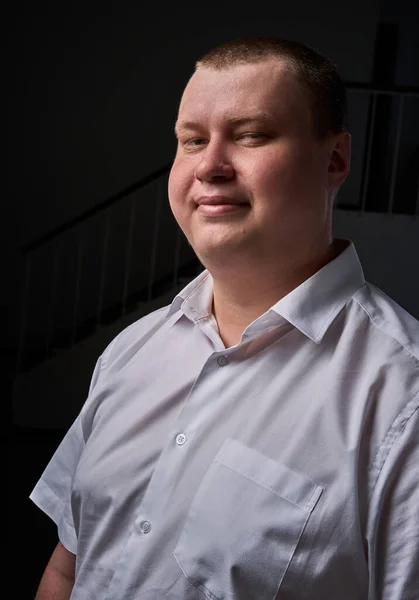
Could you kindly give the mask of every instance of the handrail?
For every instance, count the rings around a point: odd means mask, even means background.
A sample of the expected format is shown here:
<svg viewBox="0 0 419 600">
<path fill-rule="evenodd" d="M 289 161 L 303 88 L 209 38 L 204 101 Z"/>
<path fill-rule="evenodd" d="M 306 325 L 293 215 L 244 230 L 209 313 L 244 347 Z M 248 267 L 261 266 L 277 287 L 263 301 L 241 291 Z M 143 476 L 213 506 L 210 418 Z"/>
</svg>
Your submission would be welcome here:
<svg viewBox="0 0 419 600">
<path fill-rule="evenodd" d="M 197 257 L 192 258 L 189 245 L 182 248 L 186 241 L 174 219 L 168 237 L 173 245 L 173 252 L 166 252 L 164 260 L 168 262 L 162 266 L 162 257 L 158 255 L 159 236 L 164 235 L 160 221 L 168 225 L 168 214 L 162 217 L 163 195 L 167 198 L 167 175 L 173 164 L 166 164 L 147 176 L 31 242 L 20 249 L 23 255 L 22 297 L 18 355 L 16 369 L 17 376 L 21 371 L 21 367 L 30 368 L 42 355 L 44 360 L 54 355 L 55 349 L 73 345 L 112 319 L 126 315 L 140 303 L 149 301 L 159 293 L 175 288 L 179 280 L 200 268 Z M 366 202 L 369 189 L 371 157 L 373 153 L 373 137 L 375 129 L 375 110 L 379 96 L 398 96 L 396 142 L 393 149 L 391 179 L 389 187 L 389 197 L 386 207 L 389 214 L 393 213 L 403 116 L 404 96 L 419 98 L 419 87 L 405 86 L 379 86 L 374 84 L 345 82 L 347 91 L 368 95 L 370 100 L 365 137 L 365 144 L 360 186 L 360 203 L 346 206 L 338 200 L 335 204 L 336 208 L 355 210 L 363 214 L 368 208 Z M 112 220 L 107 209 L 126 199 L 130 203 L 124 216 L 128 218 L 126 239 L 119 239 L 119 248 L 124 244 L 124 256 L 120 255 L 119 273 L 123 273 L 122 293 L 112 296 L 112 301 L 104 305 L 104 282 L 108 274 L 109 258 L 108 245 Z M 97 297 L 96 308 L 91 315 L 89 307 L 83 314 L 79 298 L 87 296 L 81 292 L 81 277 L 86 275 L 83 259 L 85 232 L 83 225 L 86 221 L 104 213 L 106 217 L 106 224 L 100 223 L 96 232 L 99 237 L 94 243 L 102 243 L 95 268 L 100 277 Z M 141 194 L 135 194 L 150 184 L 159 184 L 157 200 L 153 205 L 154 211 L 148 209 L 147 254 L 142 256 L 142 262 L 147 261 L 149 266 L 141 270 L 141 276 L 134 285 L 130 284 L 133 240 L 142 238 L 133 234 L 137 203 L 141 203 Z M 50 289 L 42 292 L 49 312 L 45 318 L 45 335 L 42 334 L 42 320 L 31 338 L 30 352 L 25 355 L 27 344 L 27 318 L 30 300 L 32 258 L 45 263 L 51 272 Z M 74 254 L 73 261 L 76 268 L 68 284 L 75 291 L 71 319 L 58 317 L 62 321 L 57 322 L 57 274 L 59 270 L 60 251 L 58 236 L 74 228 L 78 230 L 77 239 L 68 240 L 69 252 Z M 30 252 L 52 241 L 54 245 L 47 259 L 43 256 L 33 256 Z M 414 219 L 419 216 L 419 196 L 415 203 Z"/>
<path fill-rule="evenodd" d="M 414 97 L 419 97 L 419 86 L 403 86 L 395 85 L 381 86 L 377 87 L 374 83 L 372 83 L 345 82 L 345 86 L 347 90 L 368 92 L 370 93 L 388 95 L 399 95 L 401 94 Z"/>
<path fill-rule="evenodd" d="M 92 217 L 100 213 L 116 203 L 123 198 L 151 183 L 170 170 L 172 164 L 169 163 L 148 175 L 114 195 L 104 200 L 90 209 L 88 209 L 69 221 L 57 227 L 31 242 L 25 245 L 21 248 L 21 252 L 25 256 L 30 252 L 35 249 L 50 241 L 59 235 L 69 230 Z"/>
<path fill-rule="evenodd" d="M 59 235 L 105 210 L 116 203 L 123 198 L 154 181 L 166 172 L 170 170 L 172 163 L 165 165 L 114 195 L 106 199 L 67 222 L 57 227 L 31 242 L 28 243 L 21 248 L 21 252 L 25 256 L 31 251 L 50 241 Z M 414 97 L 419 97 L 419 86 L 400 86 L 394 85 L 377 87 L 374 83 L 345 82 L 346 89 L 352 91 L 368 92 L 373 94 L 394 95 L 399 95 L 401 94 Z"/>
</svg>

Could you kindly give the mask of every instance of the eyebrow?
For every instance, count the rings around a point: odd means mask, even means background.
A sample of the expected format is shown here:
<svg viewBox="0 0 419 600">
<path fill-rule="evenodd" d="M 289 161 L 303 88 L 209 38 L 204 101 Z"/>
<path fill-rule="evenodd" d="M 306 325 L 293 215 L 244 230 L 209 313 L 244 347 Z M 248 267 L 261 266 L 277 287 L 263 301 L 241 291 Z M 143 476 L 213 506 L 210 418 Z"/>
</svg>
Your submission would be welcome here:
<svg viewBox="0 0 419 600">
<path fill-rule="evenodd" d="M 273 121 L 274 119 L 273 115 L 266 111 L 260 111 L 253 114 L 242 116 L 230 116 L 227 120 L 227 124 L 241 125 L 250 123 L 254 122 L 269 121 Z M 182 120 L 178 120 L 175 125 L 174 129 L 176 133 L 183 131 L 197 130 L 200 126 L 198 122 Z"/>
</svg>

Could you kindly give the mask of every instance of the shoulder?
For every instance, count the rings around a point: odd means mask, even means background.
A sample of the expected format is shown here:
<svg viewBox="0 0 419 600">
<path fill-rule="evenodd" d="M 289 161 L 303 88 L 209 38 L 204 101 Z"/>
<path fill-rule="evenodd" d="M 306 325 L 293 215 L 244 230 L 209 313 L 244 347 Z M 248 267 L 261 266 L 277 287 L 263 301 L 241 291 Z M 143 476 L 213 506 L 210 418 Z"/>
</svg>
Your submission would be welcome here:
<svg viewBox="0 0 419 600">
<path fill-rule="evenodd" d="M 365 318 L 370 326 L 376 334 L 388 340 L 392 340 L 394 344 L 404 348 L 411 356 L 419 367 L 419 321 L 380 289 L 370 283 L 366 283 L 362 288 L 361 287 L 351 299 L 357 303 L 363 312 Z"/>
<path fill-rule="evenodd" d="M 138 352 L 150 338 L 154 335 L 166 324 L 171 320 L 165 317 L 170 305 L 166 305 L 141 317 L 120 331 L 113 339 L 103 352 L 100 362 L 100 367 L 101 371 L 105 371 L 113 364 L 121 359 L 123 362 L 129 360 L 129 357 Z"/>
<path fill-rule="evenodd" d="M 413 432 L 417 426 L 419 399 L 419 321 L 380 289 L 369 283 L 367 283 L 352 296 L 358 317 L 355 318 L 358 340 L 357 351 L 363 364 L 363 380 L 367 382 L 368 400 L 365 405 L 370 414 L 375 414 L 373 430 L 367 432 L 372 460 L 369 467 L 368 482 L 370 496 L 376 486 L 380 476 L 384 478 L 384 465 L 391 465 L 391 456 L 406 453 L 414 440 Z"/>
</svg>

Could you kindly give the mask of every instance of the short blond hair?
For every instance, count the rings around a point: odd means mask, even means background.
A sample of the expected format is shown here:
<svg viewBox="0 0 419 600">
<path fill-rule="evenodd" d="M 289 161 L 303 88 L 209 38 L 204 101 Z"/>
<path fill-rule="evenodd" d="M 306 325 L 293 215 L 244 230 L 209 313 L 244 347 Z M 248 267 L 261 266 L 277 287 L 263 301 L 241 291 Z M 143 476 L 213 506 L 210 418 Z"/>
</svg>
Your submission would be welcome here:
<svg viewBox="0 0 419 600">
<path fill-rule="evenodd" d="M 307 94 L 311 104 L 315 133 L 319 139 L 323 140 L 331 134 L 336 134 L 347 130 L 347 99 L 345 86 L 337 70 L 336 64 L 328 57 L 310 46 L 294 41 L 271 37 L 248 36 L 234 39 L 213 48 L 195 63 L 195 69 L 206 68 L 221 70 L 241 64 L 252 64 L 268 59 L 275 58 L 287 64 Z"/>
</svg>

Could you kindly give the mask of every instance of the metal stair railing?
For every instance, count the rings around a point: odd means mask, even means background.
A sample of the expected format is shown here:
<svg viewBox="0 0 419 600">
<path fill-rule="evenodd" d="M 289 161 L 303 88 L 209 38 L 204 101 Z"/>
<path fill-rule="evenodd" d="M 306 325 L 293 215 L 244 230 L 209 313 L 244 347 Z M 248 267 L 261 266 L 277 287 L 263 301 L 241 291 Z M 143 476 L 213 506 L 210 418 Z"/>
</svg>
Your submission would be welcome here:
<svg viewBox="0 0 419 600">
<path fill-rule="evenodd" d="M 203 268 L 172 215 L 167 200 L 167 178 L 171 167 L 169 163 L 145 178 L 22 248 L 24 262 L 19 343 L 16 375 L 55 355 L 61 349 L 69 348 L 102 327 L 136 309 L 138 303 L 149 301 L 174 288 L 181 278 L 189 279 L 197 275 Z M 335 208 L 356 211 L 360 213 L 378 210 L 368 202 L 374 191 L 371 185 L 374 175 L 371 171 L 377 127 L 377 110 L 383 98 L 396 102 L 396 124 L 387 198 L 382 199 L 379 212 L 402 214 L 395 201 L 404 111 L 406 99 L 419 99 L 419 89 L 406 87 L 376 88 L 368 84 L 346 83 L 348 93 L 368 95 L 369 101 L 360 187 L 358 202 L 345 205 L 338 194 Z M 419 188 L 417 184 L 415 198 L 408 199 L 409 211 L 405 213 L 417 218 L 419 214 Z M 115 295 L 116 279 L 120 279 L 120 293 Z M 68 301 L 68 305 L 61 315 L 58 309 Z M 133 265 L 141 268 L 135 276 Z M 67 268 L 69 276 L 62 280 Z M 39 286 L 34 293 L 34 282 Z M 91 287 L 87 290 L 86 279 Z"/>
<path fill-rule="evenodd" d="M 54 356 L 61 350 L 69 348 L 101 328 L 137 309 L 139 304 L 150 301 L 174 288 L 180 283 L 197 275 L 203 268 L 170 212 L 167 197 L 167 177 L 172 165 L 166 165 L 137 183 L 22 248 L 24 259 L 24 268 L 19 343 L 16 376 Z M 93 224 L 93 230 L 98 229 L 98 220 L 102 221 L 101 232 L 97 234 L 95 247 L 99 272 L 93 292 L 97 289 L 96 309 L 89 316 L 81 310 L 81 282 L 86 260 L 85 248 L 88 237 L 87 224 Z M 59 294 L 58 281 L 61 266 L 60 242 L 69 232 L 74 264 L 73 275 L 66 283 L 73 293 L 72 314 L 66 320 L 67 326 L 59 329 L 54 321 Z M 112 268 L 113 251 L 111 241 L 112 230 L 115 226 L 114 213 L 125 202 L 125 230 L 119 226 L 119 234 L 112 242 L 120 247 L 124 244 L 123 261 L 119 251 L 119 268 L 114 268 L 114 275 L 123 272 L 120 297 L 112 302 L 107 302 L 105 289 L 107 277 Z M 31 267 L 39 250 L 38 270 L 46 269 L 49 289 L 34 288 L 37 284 L 37 276 L 31 277 Z M 45 310 L 46 316 L 42 324 L 34 323 L 30 332 L 31 305 L 42 294 L 45 302 L 37 302 Z M 135 231 L 136 215 L 141 209 L 147 221 L 142 223 L 144 232 Z M 143 266 L 134 286 L 130 280 L 134 263 Z M 144 237 L 141 256 L 134 256 L 135 240 Z M 159 248 L 164 247 L 165 256 L 159 261 Z"/>
<path fill-rule="evenodd" d="M 390 216 L 396 214 L 409 215 L 416 219 L 419 214 L 419 145 L 415 147 L 416 154 L 414 158 L 416 165 L 411 167 L 410 171 L 415 177 L 415 189 L 408 190 L 407 197 L 402 196 L 403 188 L 400 184 L 400 156 L 403 128 L 407 123 L 404 117 L 406 102 L 415 103 L 415 110 L 419 115 L 419 88 L 411 86 L 398 86 L 376 87 L 370 84 L 362 84 L 349 82 L 345 84 L 348 92 L 359 96 L 368 96 L 368 108 L 359 195 L 357 203 L 346 204 L 339 200 L 339 194 L 335 204 L 336 208 L 355 211 L 361 214 L 365 212 L 374 212 L 385 213 Z M 379 133 L 384 142 L 388 145 L 387 162 L 391 162 L 389 169 L 384 165 L 378 165 L 373 163 L 380 160 L 380 144 Z M 385 131 L 381 129 L 380 117 L 390 115 L 389 121 L 385 123 Z M 396 197 L 396 191 L 398 182 L 401 193 Z M 391 137 L 389 129 L 393 129 Z M 371 172 L 372 165 L 376 168 Z M 377 183 L 381 181 L 381 188 Z"/>
</svg>

